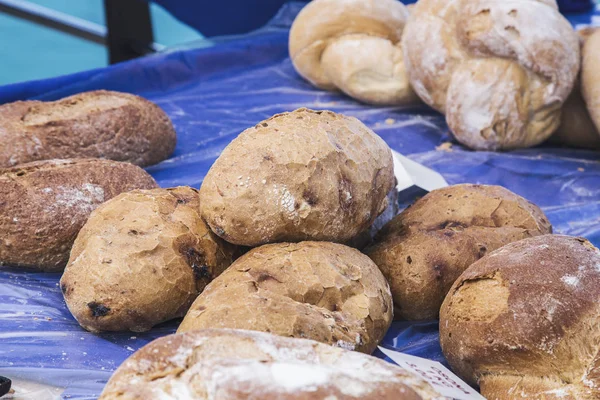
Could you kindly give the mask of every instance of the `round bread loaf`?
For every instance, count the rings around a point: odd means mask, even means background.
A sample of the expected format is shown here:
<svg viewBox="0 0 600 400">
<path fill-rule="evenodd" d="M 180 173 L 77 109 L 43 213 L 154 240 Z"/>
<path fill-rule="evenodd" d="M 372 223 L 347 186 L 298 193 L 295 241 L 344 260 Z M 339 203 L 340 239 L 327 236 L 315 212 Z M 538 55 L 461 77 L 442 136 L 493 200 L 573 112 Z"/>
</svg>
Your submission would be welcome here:
<svg viewBox="0 0 600 400">
<path fill-rule="evenodd" d="M 307 340 L 285 338 L 265 333 L 224 329 L 209 329 L 159 338 L 142 348 L 123 363 L 110 379 L 99 400 L 153 399 L 238 400 L 273 400 L 277 399 L 300 400 L 308 399 L 419 400 L 438 399 L 442 398 L 429 384 L 420 378 L 394 365 L 370 356 L 333 347 Z"/>
<path fill-rule="evenodd" d="M 600 252 L 585 239 L 565 236 L 544 235 L 509 244 L 483 258 L 468 268 L 454 284 L 443 304 L 440 317 L 440 340 L 444 354 L 455 372 L 472 384 L 479 384 L 482 395 L 489 399 L 567 399 L 588 400 L 600 398 L 600 376 L 598 372 L 600 363 Z"/>
<path fill-rule="evenodd" d="M 80 159 L 76 160 L 51 160 L 28 163 L 15 168 L 0 169 L 0 251 L 0 264 L 44 271 L 62 271 L 68 260 L 70 250 L 77 235 L 93 210 L 104 202 L 121 193 L 136 189 L 150 189 L 158 187 L 153 178 L 142 169 L 132 164 L 98 159 Z"/>
<path fill-rule="evenodd" d="M 560 124 L 560 110 L 572 89 L 579 70 L 580 56 L 577 36 L 569 22 L 559 12 L 555 0 L 532 0 L 516 1 L 494 0 L 420 0 L 411 12 L 411 17 L 405 29 L 402 42 L 405 63 L 413 89 L 423 101 L 446 115 L 447 124 L 459 142 L 476 150 L 499 150 L 533 146 L 546 140 Z"/>
<path fill-rule="evenodd" d="M 442 301 L 453 283 L 464 270 L 487 253 L 511 242 L 533 236 L 551 233 L 551 226 L 544 214 L 539 208 L 521 197 L 502 187 L 465 184 L 452 186 L 433 191 L 417 201 L 387 224 L 378 234 L 374 245 L 365 251 L 382 271 L 390 285 L 394 301 L 396 317 L 410 320 L 437 319 Z"/>
<path fill-rule="evenodd" d="M 588 32 L 589 36 L 586 40 L 583 50 L 583 56 L 581 76 L 582 82 L 582 92 L 589 112 L 597 130 L 600 131 L 600 29 Z"/>
<path fill-rule="evenodd" d="M 357 119 L 326 111 L 300 109 L 293 112 L 279 114 L 245 131 L 227 146 L 206 175 L 200 191 L 202 216 L 216 234 L 228 241 L 239 245 L 254 246 L 272 242 L 315 240 L 346 242 L 369 228 L 387 206 L 386 196 L 394 185 L 392 152 L 382 139 Z"/>
<path fill-rule="evenodd" d="M 236 247 L 215 236 L 200 217 L 197 190 L 187 187 L 168 189 L 138 190 L 122 194 L 106 202 L 93 212 L 75 240 L 68 264 L 60 281 L 61 287 L 67 306 L 80 325 L 91 332 L 129 330 L 139 332 L 148 330 L 157 324 L 184 315 L 198 295 L 211 280 L 222 273 L 233 261 L 237 254 Z"/>
<path fill-rule="evenodd" d="M 155 164 L 167 158 L 174 150 L 176 142 L 176 134 L 169 118 L 162 109 L 150 101 L 131 94 L 107 91 L 93 91 L 75 95 L 53 102 L 21 101 L 0 106 L 0 153 L 0 167 L 8 167 L 39 160 L 77 158 L 102 158 L 133 163 L 142 166 Z"/>
<path fill-rule="evenodd" d="M 211 282 L 193 304 L 180 326 L 178 332 L 210 328 L 232 328 L 262 331 L 289 337 L 306 338 L 349 349 L 371 353 L 383 338 L 392 320 L 392 300 L 387 283 L 375 264 L 359 251 L 343 245 L 325 242 L 303 242 L 266 245 L 252 250 L 240 258 L 218 278 Z"/>
<path fill-rule="evenodd" d="M 600 149 L 600 132 L 592 120 L 581 91 L 581 80 L 578 79 L 572 92 L 565 103 L 562 110 L 561 117 L 561 123 L 558 129 L 550 138 L 549 142 L 574 147 L 594 149 Z M 581 44 L 582 48 L 587 40 L 593 33 L 600 30 L 599 28 L 587 28 L 578 31 Z"/>
<path fill-rule="evenodd" d="M 294 66 L 300 75 L 319 88 L 330 90 L 338 89 L 350 96 L 366 103 L 384 105 L 403 104 L 417 101 L 417 97 L 411 88 L 404 65 L 400 41 L 409 14 L 407 8 L 397 0 L 314 0 L 303 8 L 295 20 L 291 28 L 289 41 L 290 57 Z"/>
</svg>

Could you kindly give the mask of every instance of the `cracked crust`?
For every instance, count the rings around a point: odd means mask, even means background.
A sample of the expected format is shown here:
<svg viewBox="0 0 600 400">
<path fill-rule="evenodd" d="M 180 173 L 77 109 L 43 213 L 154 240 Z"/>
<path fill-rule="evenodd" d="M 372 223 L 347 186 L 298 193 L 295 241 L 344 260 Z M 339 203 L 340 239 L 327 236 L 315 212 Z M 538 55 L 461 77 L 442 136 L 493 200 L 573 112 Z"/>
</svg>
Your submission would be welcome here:
<svg viewBox="0 0 600 400">
<path fill-rule="evenodd" d="M 551 225 L 541 210 L 530 202 L 502 187 L 466 184 L 453 186 L 433 191 L 420 199 L 385 225 L 375 238 L 375 244 L 365 251 L 378 266 L 390 284 L 394 300 L 396 316 L 407 320 L 436 319 L 443 300 L 453 283 L 464 270 L 484 255 L 508 243 L 533 236 L 551 233 Z"/>
<path fill-rule="evenodd" d="M 580 66 L 580 54 L 577 35 L 570 24 L 559 12 L 555 0 L 538 1 L 534 0 L 515 1 L 495 0 L 421 0 L 414 7 L 403 34 L 402 44 L 404 60 L 413 89 L 424 102 L 445 114 L 447 123 L 458 141 L 476 150 L 506 150 L 537 145 L 551 136 L 560 123 L 561 107 L 573 88 Z"/>
<path fill-rule="evenodd" d="M 153 178 L 141 168 L 131 164 L 99 159 L 79 159 L 75 160 L 51 160 L 28 163 L 16 167 L 0 170 L 0 233 L 0 264 L 50 272 L 62 271 L 68 260 L 71 248 L 79 231 L 86 221 L 92 211 L 105 201 L 114 197 L 121 193 L 136 189 L 150 189 L 158 187 Z"/>
<path fill-rule="evenodd" d="M 400 39 L 409 14 L 407 8 L 400 2 L 393 0 L 314 0 L 303 8 L 295 20 L 291 28 L 289 41 L 290 57 L 294 66 L 300 75 L 317 87 L 330 90 L 339 89 L 351 97 L 370 104 L 388 105 L 414 103 L 419 100 L 410 86 L 404 65 Z"/>
<path fill-rule="evenodd" d="M 133 163 L 142 166 L 155 164 L 167 158 L 173 152 L 176 142 L 176 135 L 169 117 L 156 104 L 137 96 L 124 93 L 105 91 L 93 91 L 75 95 L 53 102 L 21 101 L 0 106 L 0 142 L 4 143 L 0 150 L 0 167 L 8 167 L 39 160 L 77 158 L 102 158 Z"/>
<path fill-rule="evenodd" d="M 99 400 L 209 399 L 230 400 L 266 400 L 285 399 L 294 400 L 327 399 L 350 400 L 354 399 L 375 400 L 430 400 L 443 398 L 429 384 L 418 377 L 394 365 L 370 356 L 329 346 L 309 340 L 284 338 L 260 332 L 224 329 L 207 329 L 188 333 L 171 335 L 155 340 L 141 349 L 123 363 L 110 379 Z"/>
<path fill-rule="evenodd" d="M 300 109 L 293 112 L 279 114 L 243 132 L 225 149 L 206 175 L 200 190 L 202 216 L 215 233 L 231 243 L 252 246 L 275 242 L 314 240 L 346 242 L 368 229 L 387 206 L 387 195 L 394 185 L 392 153 L 385 142 L 357 119 L 328 111 Z"/>
<path fill-rule="evenodd" d="M 212 233 L 200 217 L 198 211 L 199 203 L 197 190 L 187 187 L 168 189 L 138 190 L 123 194 L 105 203 L 92 214 L 78 236 L 71 252 L 71 257 L 60 282 L 60 286 L 69 309 L 81 326 L 90 331 L 144 331 L 161 322 L 183 316 L 197 296 L 212 279 L 220 275 L 233 261 L 238 252 L 235 246 L 227 243 Z"/>
<path fill-rule="evenodd" d="M 370 259 L 358 251 L 343 245 L 324 242 L 303 242 L 266 245 L 252 250 L 238 260 L 218 278 L 214 280 L 196 300 L 180 326 L 178 332 L 209 328 L 228 328 L 258 330 L 289 337 L 306 338 L 341 347 L 371 353 L 383 337 L 392 320 L 392 301 L 387 282 Z"/>
<path fill-rule="evenodd" d="M 481 259 L 466 270 L 454 284 L 443 304 L 440 316 L 440 340 L 444 354 L 456 373 L 472 384 L 480 384 L 482 395 L 489 399 L 559 399 L 588 400 L 600 398 L 600 251 L 584 238 L 553 235 L 544 235 L 509 244 Z"/>
</svg>

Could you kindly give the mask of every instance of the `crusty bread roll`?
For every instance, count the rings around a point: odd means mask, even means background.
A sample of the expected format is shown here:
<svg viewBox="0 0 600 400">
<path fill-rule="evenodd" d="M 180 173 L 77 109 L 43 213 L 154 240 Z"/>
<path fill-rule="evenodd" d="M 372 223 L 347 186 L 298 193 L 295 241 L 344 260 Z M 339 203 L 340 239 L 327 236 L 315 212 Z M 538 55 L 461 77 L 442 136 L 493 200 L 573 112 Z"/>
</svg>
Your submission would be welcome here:
<svg viewBox="0 0 600 400">
<path fill-rule="evenodd" d="M 289 337 L 306 338 L 341 347 L 371 353 L 384 336 L 392 320 L 392 302 L 389 286 L 375 264 L 366 256 L 354 249 L 343 245 L 325 242 L 303 242 L 266 245 L 252 250 L 237 260 L 221 275 L 210 283 L 193 304 L 180 326 L 178 332 L 210 328 L 231 328 L 263 331 Z"/>
<path fill-rule="evenodd" d="M 146 331 L 159 323 L 178 317 L 183 317 L 197 296 L 211 280 L 222 273 L 233 261 L 238 254 L 237 247 L 226 242 L 214 234 L 200 217 L 198 192 L 189 186 L 169 189 L 135 190 L 118 196 L 106 202 L 93 212 L 79 233 L 71 251 L 69 262 L 61 279 L 60 284 L 67 306 L 82 327 L 91 331 Z"/>
<path fill-rule="evenodd" d="M 358 119 L 329 111 L 297 110 L 276 115 L 243 132 L 225 148 L 206 175 L 200 190 L 202 216 L 215 233 L 231 243 L 246 246 L 256 246 L 268 243 L 313 240 L 345 243 L 369 228 L 388 205 L 387 195 L 394 186 L 393 156 L 390 149 L 382 139 Z"/>
<path fill-rule="evenodd" d="M 132 164 L 100 159 L 71 159 L 38 161 L 0 170 L 0 264 L 48 272 L 58 272 L 63 270 L 69 258 L 69 253 L 77 235 L 91 213 L 104 202 L 122 193 L 137 189 L 152 189 L 158 187 L 157 183 L 146 171 Z"/>
<path fill-rule="evenodd" d="M 467 267 L 489 252 L 511 242 L 533 236 L 551 233 L 551 225 L 541 210 L 523 198 L 502 187 L 464 184 L 452 186 L 433 191 L 417 201 L 410 207 L 398 215 L 379 232 L 372 247 L 365 251 L 377 265 L 389 282 L 394 300 L 396 317 L 410 320 L 431 319 L 437 318 L 443 299 L 454 282 Z"/>
<path fill-rule="evenodd" d="M 155 164 L 167 158 L 174 150 L 176 142 L 176 134 L 170 119 L 162 109 L 155 104 L 143 98 L 131 94 L 108 91 L 93 91 L 70 96 L 54 102 L 22 101 L 7 104 L 0 106 L 0 167 L 9 167 L 37 160 L 79 158 L 102 158 L 133 163 L 142 166 Z"/>
<path fill-rule="evenodd" d="M 468 268 L 454 284 L 443 304 L 440 317 L 440 340 L 444 354 L 455 372 L 472 384 L 479 384 L 482 395 L 489 399 L 561 399 L 588 400 L 600 398 L 600 375 L 598 370 L 600 363 L 600 252 L 585 239 L 572 237 L 545 235 L 509 244 L 483 258 Z"/>
<path fill-rule="evenodd" d="M 562 110 L 561 117 L 561 123 L 558 129 L 551 137 L 549 142 L 574 147 L 594 149 L 600 149 L 600 131 L 596 126 L 592 120 L 581 91 L 581 80 L 578 79 L 572 92 L 565 103 Z M 586 40 L 596 31 L 600 31 L 600 28 L 587 28 L 578 31 L 581 47 L 585 45 Z M 582 50 L 582 58 L 584 56 Z"/>
<path fill-rule="evenodd" d="M 157 339 L 136 352 L 118 368 L 105 387 L 100 400 L 154 399 L 225 400 L 274 400 L 278 399 L 297 400 L 313 399 L 340 400 L 362 399 L 367 400 L 415 400 L 444 399 L 429 384 L 420 378 L 394 365 L 370 356 L 325 345 L 309 340 L 284 338 L 262 332 L 222 329 L 207 329 L 181 334 L 171 335 Z"/>
<path fill-rule="evenodd" d="M 412 86 L 423 101 L 446 115 L 448 124 L 458 141 L 469 147 L 480 150 L 492 150 L 511 149 L 536 145 L 547 139 L 557 128 L 560 122 L 560 109 L 573 87 L 581 63 L 577 36 L 570 24 L 559 12 L 555 0 L 531 0 L 515 1 L 493 0 L 420 0 L 413 9 L 402 39 L 404 59 Z"/>
<path fill-rule="evenodd" d="M 397 0 L 314 0 L 301 11 L 292 25 L 289 42 L 290 57 L 298 73 L 317 87 L 330 90 L 338 89 L 350 96 L 366 103 L 384 105 L 403 104 L 418 101 L 410 86 L 404 65 L 400 42 L 403 30 L 409 15 L 406 7 Z"/>
<path fill-rule="evenodd" d="M 583 56 L 581 76 L 582 82 L 582 92 L 590 115 L 598 131 L 600 131 L 600 28 L 593 31 L 589 31 L 589 35 L 583 48 Z"/>
</svg>

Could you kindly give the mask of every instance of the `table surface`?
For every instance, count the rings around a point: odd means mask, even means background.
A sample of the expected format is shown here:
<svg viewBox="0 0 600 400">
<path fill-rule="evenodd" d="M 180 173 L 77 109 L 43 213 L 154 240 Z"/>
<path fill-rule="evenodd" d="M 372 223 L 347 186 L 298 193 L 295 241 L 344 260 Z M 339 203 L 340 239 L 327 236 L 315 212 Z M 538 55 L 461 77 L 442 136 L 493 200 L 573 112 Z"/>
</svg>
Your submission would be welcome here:
<svg viewBox="0 0 600 400">
<path fill-rule="evenodd" d="M 425 107 L 372 107 L 360 104 L 339 94 L 317 90 L 297 76 L 287 55 L 287 41 L 290 24 L 300 8 L 300 4 L 288 4 L 268 26 L 254 33 L 234 38 L 218 39 L 214 47 L 177 50 L 106 68 L 53 79 L 3 87 L 0 91 L 0 103 L 22 99 L 55 99 L 86 90 L 103 89 L 127 91 L 145 96 L 160 105 L 171 117 L 178 133 L 178 147 L 169 160 L 147 169 L 163 187 L 186 185 L 199 187 L 206 172 L 225 146 L 243 130 L 276 113 L 303 107 L 332 110 L 357 117 L 373 129 L 395 150 L 441 173 L 450 184 L 465 182 L 502 185 L 541 206 L 553 224 L 556 233 L 585 236 L 598 246 L 600 241 L 600 154 L 590 151 L 555 148 L 545 146 L 505 153 L 473 152 L 455 144 L 450 151 L 435 150 L 441 143 L 451 140 L 443 116 Z M 63 397 L 81 399 L 96 398 L 114 369 L 137 349 L 157 337 L 174 332 L 176 321 L 161 325 L 144 334 L 126 333 L 94 335 L 81 329 L 66 308 L 58 286 L 59 274 L 30 273 L 4 268 L 0 270 L 0 375 L 66 388 Z M 438 343 L 436 320 L 415 323 L 395 322 L 384 340 L 385 346 L 419 356 L 444 361 Z M 569 16 L 574 24 L 589 24 L 597 13 Z"/>
</svg>

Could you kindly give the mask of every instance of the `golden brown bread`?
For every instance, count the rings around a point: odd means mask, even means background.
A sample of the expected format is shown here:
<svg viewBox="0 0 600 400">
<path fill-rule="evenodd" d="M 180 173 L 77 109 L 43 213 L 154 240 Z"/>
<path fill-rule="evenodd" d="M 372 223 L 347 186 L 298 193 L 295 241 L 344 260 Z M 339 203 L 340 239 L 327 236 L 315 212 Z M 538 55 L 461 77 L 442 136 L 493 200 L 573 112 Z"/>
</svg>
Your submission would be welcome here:
<svg viewBox="0 0 600 400">
<path fill-rule="evenodd" d="M 124 93 L 105 91 L 93 91 L 75 95 L 53 102 L 21 101 L 0 106 L 0 140 L 3 144 L 0 148 L 0 167 L 8 167 L 39 160 L 77 158 L 101 158 L 128 162 L 142 166 L 155 164 L 167 158 L 173 152 L 176 142 L 176 135 L 169 117 L 156 104 L 137 96 Z"/>
<path fill-rule="evenodd" d="M 558 127 L 560 120 L 560 109 L 573 87 L 580 67 L 580 55 L 577 36 L 569 22 L 560 14 L 555 0 L 530 0 L 516 1 L 494 0 L 420 0 L 413 9 L 402 39 L 405 63 L 413 88 L 422 100 L 444 114 L 452 132 L 462 144 L 478 150 L 499 150 L 533 146 L 546 140 Z"/>
<path fill-rule="evenodd" d="M 409 15 L 407 8 L 400 2 L 395 0 L 314 0 L 304 7 L 295 19 L 291 28 L 289 41 L 290 57 L 298 73 L 317 87 L 330 90 L 338 89 L 350 96 L 366 103 L 385 105 L 410 103 L 418 100 L 410 85 L 404 65 L 400 41 L 404 27 Z"/>
<path fill-rule="evenodd" d="M 597 130 L 600 132 L 600 29 L 588 32 L 589 35 L 586 40 L 582 51 L 583 55 L 581 75 L 582 83 L 582 91 L 588 110 Z"/>
<path fill-rule="evenodd" d="M 398 215 L 379 232 L 372 247 L 366 250 L 366 254 L 375 262 L 389 282 L 394 300 L 396 317 L 410 320 L 436 319 L 444 297 L 458 276 L 469 266 L 487 253 L 508 243 L 532 236 L 551 233 L 551 225 L 541 210 L 530 202 L 502 187 L 466 184 L 452 186 L 433 191 L 417 201 L 410 207 Z"/>
<path fill-rule="evenodd" d="M 75 240 L 68 263 L 60 283 L 67 306 L 80 325 L 89 331 L 145 331 L 164 321 L 183 316 L 197 296 L 211 280 L 221 274 L 233 261 L 238 254 L 237 248 L 214 235 L 200 217 L 198 192 L 188 186 L 170 189 L 137 190 L 122 194 L 106 202 L 93 212 Z"/>
<path fill-rule="evenodd" d="M 565 236 L 544 235 L 509 244 L 483 258 L 468 268 L 454 284 L 443 304 L 440 316 L 440 340 L 444 354 L 455 372 L 472 384 L 480 384 L 482 395 L 491 400 L 526 399 L 555 399 L 588 400 L 600 398 L 600 252 L 585 239 Z"/>
<path fill-rule="evenodd" d="M 143 170 L 135 165 L 113 161 L 94 159 L 79 159 L 77 160 L 53 160 L 34 162 L 7 169 L 0 169 L 0 233 L 0 264 L 15 266 L 44 271 L 61 271 L 67 263 L 71 247 L 79 231 L 86 221 L 92 211 L 105 201 L 121 193 L 136 189 L 150 189 L 158 187 L 153 178 Z"/>
<path fill-rule="evenodd" d="M 224 329 L 206 329 L 182 334 L 171 335 L 155 340 L 138 351 L 122 364 L 107 384 L 99 400 L 156 400 L 160 399 L 231 400 L 274 400 L 278 399 L 297 400 L 350 400 L 354 399 L 371 400 L 424 400 L 443 399 L 432 386 L 418 377 L 394 365 L 370 356 L 329 346 L 309 340 L 284 338 L 260 332 Z"/>
<path fill-rule="evenodd" d="M 384 336 L 392 320 L 392 301 L 387 283 L 375 264 L 367 257 L 358 251 L 343 245 L 325 242 L 303 242 L 266 245 L 252 250 L 240 258 L 220 276 L 210 283 L 193 304 L 180 326 L 178 332 L 210 328 L 228 328 L 257 330 L 289 337 L 306 338 L 341 347 L 371 353 Z"/>
<path fill-rule="evenodd" d="M 208 172 L 200 190 L 202 216 L 216 234 L 228 241 L 239 245 L 254 246 L 273 242 L 311 240 L 319 240 L 345 243 L 370 227 L 387 206 L 386 196 L 394 185 L 392 152 L 383 140 L 357 119 L 328 111 L 316 111 L 300 109 L 293 112 L 279 114 L 243 132 L 227 146 Z"/>
</svg>

